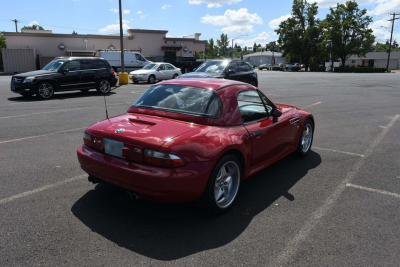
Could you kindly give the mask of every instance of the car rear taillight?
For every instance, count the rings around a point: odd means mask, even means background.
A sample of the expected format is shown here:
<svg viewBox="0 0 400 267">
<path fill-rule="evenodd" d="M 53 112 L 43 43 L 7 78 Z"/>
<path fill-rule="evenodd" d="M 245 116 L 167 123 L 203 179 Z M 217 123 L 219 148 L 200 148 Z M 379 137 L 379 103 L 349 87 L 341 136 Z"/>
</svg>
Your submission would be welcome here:
<svg viewBox="0 0 400 267">
<path fill-rule="evenodd" d="M 181 157 L 171 154 L 145 149 L 144 152 L 144 162 L 147 164 L 159 167 L 173 168 L 180 167 L 184 166 L 186 163 Z"/>
<path fill-rule="evenodd" d="M 115 78 L 117 76 L 114 70 L 111 70 L 110 72 Z"/>
</svg>

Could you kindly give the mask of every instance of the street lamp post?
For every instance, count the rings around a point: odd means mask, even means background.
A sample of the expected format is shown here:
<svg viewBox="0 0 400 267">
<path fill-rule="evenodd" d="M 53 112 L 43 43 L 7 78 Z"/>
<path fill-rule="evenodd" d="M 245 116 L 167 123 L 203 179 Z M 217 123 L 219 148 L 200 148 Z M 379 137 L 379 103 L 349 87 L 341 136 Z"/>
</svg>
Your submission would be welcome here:
<svg viewBox="0 0 400 267">
<path fill-rule="evenodd" d="M 247 35 L 239 35 L 241 36 L 237 36 L 237 37 L 232 39 L 232 44 L 231 48 L 232 52 L 231 59 L 233 59 L 233 44 L 234 40 L 240 37 L 245 36 L 249 36 Z"/>
<path fill-rule="evenodd" d="M 328 40 L 326 41 L 330 43 L 330 56 L 329 61 L 331 64 L 331 70 L 329 71 L 333 72 L 333 66 L 332 51 L 332 40 Z"/>
</svg>

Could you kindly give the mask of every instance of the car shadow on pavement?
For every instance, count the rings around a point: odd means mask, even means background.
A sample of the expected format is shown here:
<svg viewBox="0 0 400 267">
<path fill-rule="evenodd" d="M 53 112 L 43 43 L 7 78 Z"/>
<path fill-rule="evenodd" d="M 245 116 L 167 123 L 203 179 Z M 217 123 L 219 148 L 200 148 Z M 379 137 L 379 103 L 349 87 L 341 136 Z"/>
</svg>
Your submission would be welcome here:
<svg viewBox="0 0 400 267">
<path fill-rule="evenodd" d="M 246 229 L 256 215 L 266 210 L 273 203 L 282 196 L 294 202 L 296 196 L 290 195 L 289 190 L 311 170 L 321 165 L 321 156 L 311 150 L 306 158 L 299 159 L 293 156 L 289 156 L 250 178 L 242 184 L 236 203 L 228 213 L 218 217 L 212 216 L 199 209 L 192 203 L 169 205 L 152 203 L 144 201 L 130 202 L 125 199 L 124 190 L 107 184 L 100 184 L 80 198 L 71 208 L 72 213 L 88 227 L 93 231 L 120 246 L 147 257 L 159 260 L 167 261 L 179 259 L 199 252 L 216 248 L 223 246 L 231 242 L 241 235 Z"/>
<path fill-rule="evenodd" d="M 27 97 L 21 96 L 12 97 L 8 98 L 9 101 L 18 102 L 28 102 L 45 101 L 60 100 L 64 100 L 74 98 L 93 97 L 97 97 L 110 96 L 116 94 L 116 93 L 112 91 L 107 94 L 102 94 L 95 91 L 90 91 L 86 93 L 80 92 L 70 92 L 56 93 L 49 99 L 44 100 L 40 99 L 35 96 L 31 96 Z"/>
</svg>

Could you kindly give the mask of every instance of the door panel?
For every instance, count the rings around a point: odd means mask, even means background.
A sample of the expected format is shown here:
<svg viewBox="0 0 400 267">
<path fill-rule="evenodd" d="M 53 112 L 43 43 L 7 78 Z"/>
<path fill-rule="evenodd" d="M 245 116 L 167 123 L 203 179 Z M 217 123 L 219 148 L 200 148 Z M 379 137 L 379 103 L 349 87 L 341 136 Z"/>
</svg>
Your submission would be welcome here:
<svg viewBox="0 0 400 267">
<path fill-rule="evenodd" d="M 64 65 L 62 70 L 66 70 L 69 71 L 63 74 L 58 78 L 59 90 L 73 90 L 79 88 L 79 86 L 81 82 L 81 77 L 82 73 L 79 61 L 70 61 L 68 62 Z"/>
</svg>

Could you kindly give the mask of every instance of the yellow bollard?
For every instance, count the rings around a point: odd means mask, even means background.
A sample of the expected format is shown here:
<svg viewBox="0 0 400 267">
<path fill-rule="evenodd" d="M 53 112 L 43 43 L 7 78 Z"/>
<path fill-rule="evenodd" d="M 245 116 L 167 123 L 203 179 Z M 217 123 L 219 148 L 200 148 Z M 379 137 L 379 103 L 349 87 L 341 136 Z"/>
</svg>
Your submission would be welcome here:
<svg viewBox="0 0 400 267">
<path fill-rule="evenodd" d="M 120 72 L 119 74 L 118 72 L 119 84 L 122 85 L 128 84 L 128 73 L 126 72 Z"/>
</svg>

